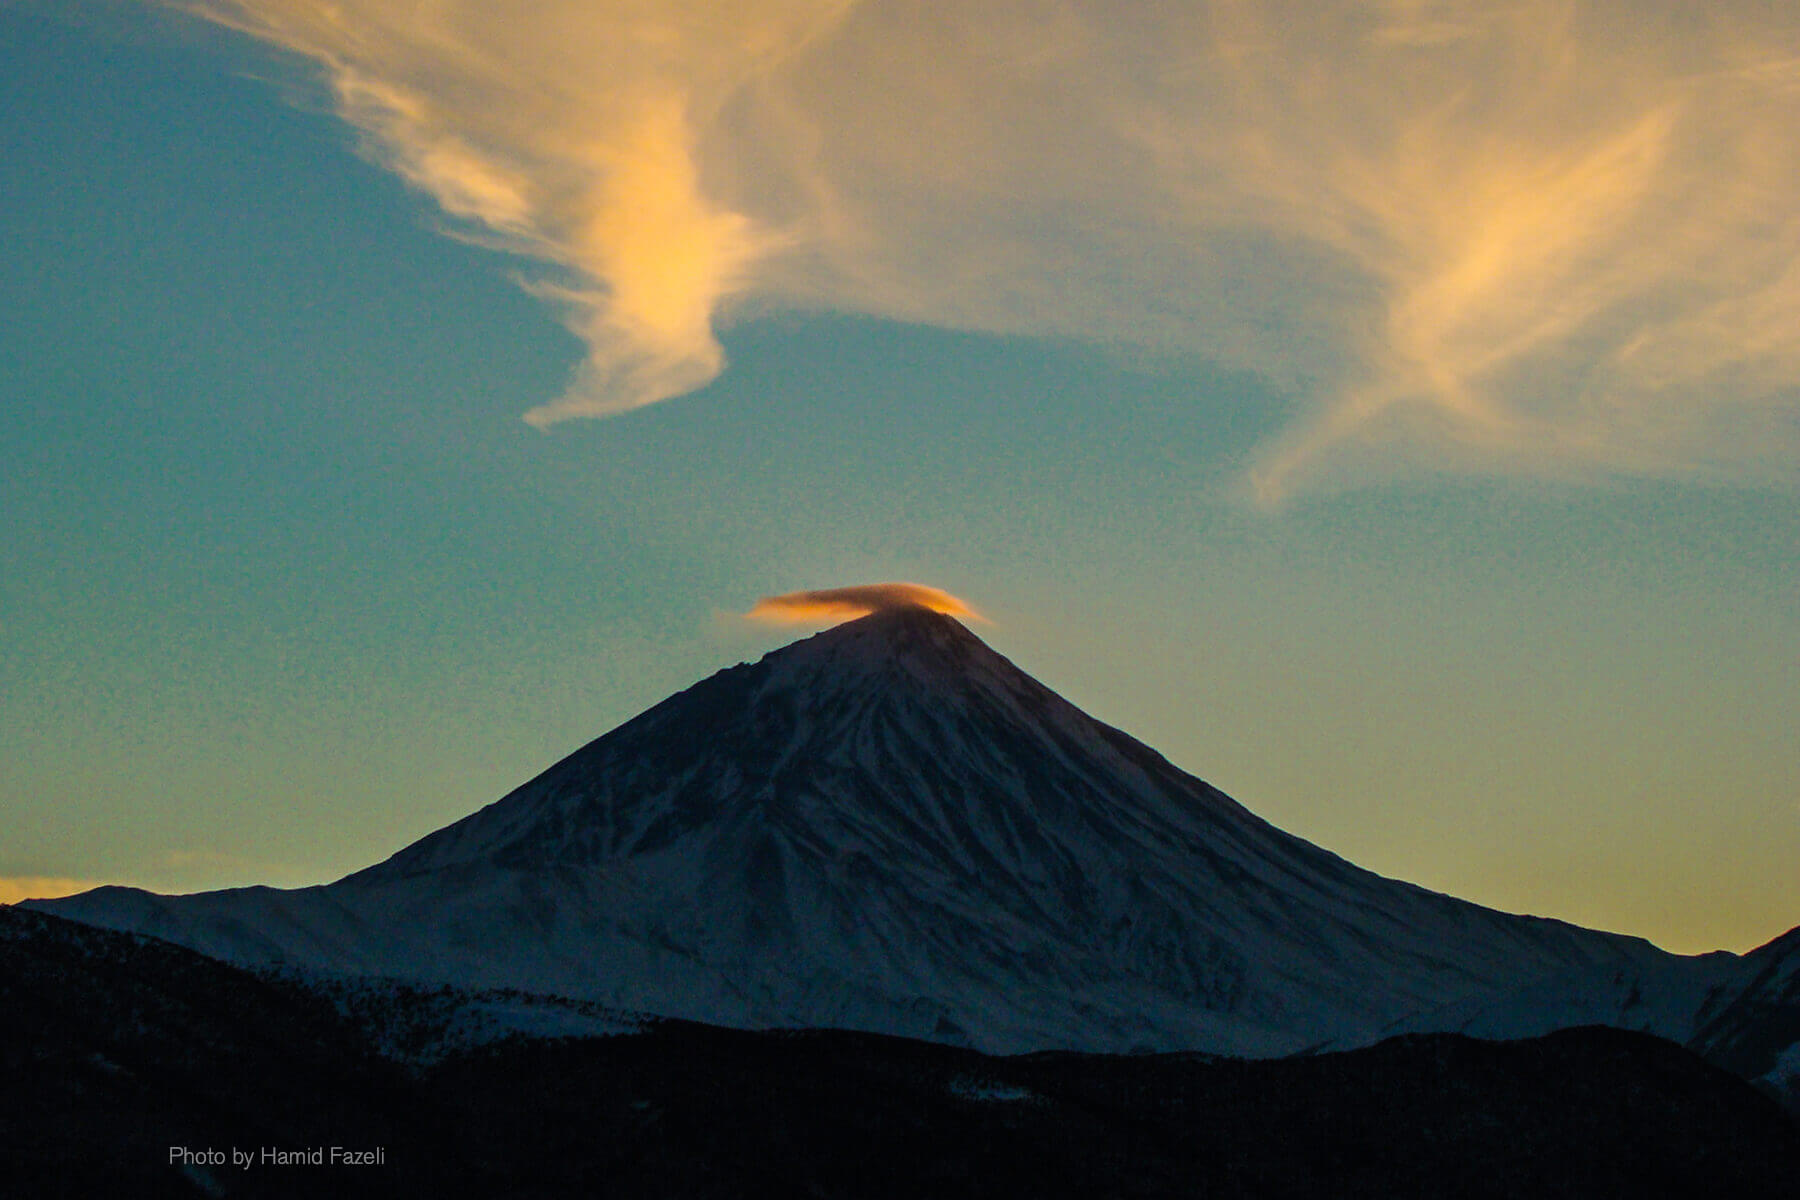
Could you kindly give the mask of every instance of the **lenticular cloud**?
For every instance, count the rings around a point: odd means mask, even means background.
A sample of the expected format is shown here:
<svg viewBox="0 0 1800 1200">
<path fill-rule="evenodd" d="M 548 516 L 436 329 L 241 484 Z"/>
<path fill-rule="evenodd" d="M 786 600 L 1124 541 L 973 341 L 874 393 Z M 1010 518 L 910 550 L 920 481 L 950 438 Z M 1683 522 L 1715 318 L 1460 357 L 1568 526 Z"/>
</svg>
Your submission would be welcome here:
<svg viewBox="0 0 1800 1200">
<path fill-rule="evenodd" d="M 801 591 L 761 598 L 744 616 L 752 619 L 781 624 L 838 623 L 882 611 L 917 607 L 952 616 L 983 620 L 966 602 L 940 589 L 908 582 L 883 583 Z"/>
<path fill-rule="evenodd" d="M 1668 0 L 1188 0 L 1120 6 L 1085 0 L 733 0 L 544 0 L 522 7 L 472 0 L 191 0 L 186 8 L 312 61 L 370 153 L 431 198 L 470 235 L 538 262 L 532 283 L 588 348 L 566 391 L 526 414 L 537 425 L 622 411 L 700 388 L 725 368 L 716 330 L 738 314 L 770 307 L 826 308 L 963 329 L 1085 339 L 1155 353 L 1199 354 L 1261 375 L 1304 414 L 1263 451 L 1253 483 L 1272 502 L 1299 488 L 1418 470 L 1657 473 L 1791 485 L 1800 455 L 1800 32 L 1800 8 L 1734 0 L 1697 7 Z"/>
</svg>

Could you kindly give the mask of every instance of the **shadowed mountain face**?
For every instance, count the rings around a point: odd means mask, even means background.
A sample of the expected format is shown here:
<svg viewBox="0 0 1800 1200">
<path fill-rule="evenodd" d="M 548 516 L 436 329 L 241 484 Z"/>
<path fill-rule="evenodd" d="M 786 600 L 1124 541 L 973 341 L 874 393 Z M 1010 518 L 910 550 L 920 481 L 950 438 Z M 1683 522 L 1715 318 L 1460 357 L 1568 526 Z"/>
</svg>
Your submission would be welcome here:
<svg viewBox="0 0 1800 1200">
<path fill-rule="evenodd" d="M 1688 1046 L 1722 1067 L 1756 1083 L 1778 1099 L 1790 1112 L 1800 1115 L 1800 929 L 1795 929 L 1744 956 L 1740 987 L 1725 993 L 1702 1013 L 1699 1027 Z"/>
<path fill-rule="evenodd" d="M 851 622 L 704 680 L 585 747 L 500 801 L 335 884 L 289 892 L 258 888 L 172 898 L 113 888 L 36 906 L 93 923 L 156 934 L 235 962 L 287 964 L 558 992 L 629 1008 L 738 1026 L 839 1026 L 962 1042 L 991 1051 L 1173 1049 L 1276 1055 L 1327 1042 L 1352 1045 L 1422 1012 L 1479 1008 L 1541 981 L 1651 977 L 1678 964 L 1646 943 L 1540 919 L 1509 916 L 1373 875 L 1271 826 L 1122 733 L 1093 720 L 1014 667 L 949 616 L 898 608 Z"/>
<path fill-rule="evenodd" d="M 370 1172 L 263 1172 L 251 1181 L 237 1166 L 210 1170 L 171 1160 L 170 1147 L 386 1146 L 388 1154 L 406 1162 L 421 1194 L 454 1188 L 456 1166 L 435 1153 L 442 1108 L 395 1064 L 379 1057 L 367 1036 L 317 996 L 260 978 L 180 947 L 0 905 L 0 1070 L 8 1095 L 0 1110 L 0 1195 L 26 1197 L 129 1197 L 395 1195 L 390 1181 Z"/>
</svg>

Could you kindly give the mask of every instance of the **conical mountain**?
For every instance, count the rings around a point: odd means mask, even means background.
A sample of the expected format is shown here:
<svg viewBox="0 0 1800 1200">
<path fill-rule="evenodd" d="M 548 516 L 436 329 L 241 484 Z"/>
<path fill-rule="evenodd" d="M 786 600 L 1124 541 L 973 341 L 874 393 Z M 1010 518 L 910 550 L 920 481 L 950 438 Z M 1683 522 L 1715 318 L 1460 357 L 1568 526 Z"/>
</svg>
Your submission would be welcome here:
<svg viewBox="0 0 1800 1200">
<path fill-rule="evenodd" d="M 1275 828 L 1133 739 L 1085 715 L 993 651 L 952 617 L 901 607 L 845 624 L 699 682 L 590 744 L 492 805 L 335 884 L 295 891 L 256 888 L 173 898 L 111 888 L 40 906 L 79 919 L 156 934 L 226 958 L 558 992 L 653 1012 L 742 1026 L 844 1026 L 965 1042 L 990 1050 L 1181 1048 L 1264 1055 L 1366 1039 L 1412 1014 L 1508 994 L 1539 979 L 1653 971 L 1671 959 L 1643 941 L 1497 912 L 1375 875 Z"/>
</svg>

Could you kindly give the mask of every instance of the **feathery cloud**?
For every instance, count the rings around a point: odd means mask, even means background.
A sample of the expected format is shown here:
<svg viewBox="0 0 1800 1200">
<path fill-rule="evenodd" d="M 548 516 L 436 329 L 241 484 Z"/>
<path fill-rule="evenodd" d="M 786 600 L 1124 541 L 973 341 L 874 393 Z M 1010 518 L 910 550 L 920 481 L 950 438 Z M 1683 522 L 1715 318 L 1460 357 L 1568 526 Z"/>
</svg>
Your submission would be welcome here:
<svg viewBox="0 0 1800 1200">
<path fill-rule="evenodd" d="M 1740 0 L 1698 6 L 1667 0 L 1157 0 L 1123 8 L 1090 0 L 736 0 L 546 0 L 523 7 L 462 0 L 186 0 L 185 8 L 315 61 L 370 154 L 434 199 L 465 231 L 542 263 L 534 289 L 557 306 L 589 351 L 565 393 L 526 414 L 536 424 L 623 411 L 702 387 L 724 367 L 715 328 L 751 307 L 827 308 L 972 330 L 1088 339 L 1153 352 L 1199 353 L 1260 374 L 1306 411 L 1266 448 L 1252 475 L 1257 495 L 1272 503 L 1300 488 L 1422 470 L 1662 474 L 1792 486 L 1800 448 L 1800 8 Z"/>
</svg>

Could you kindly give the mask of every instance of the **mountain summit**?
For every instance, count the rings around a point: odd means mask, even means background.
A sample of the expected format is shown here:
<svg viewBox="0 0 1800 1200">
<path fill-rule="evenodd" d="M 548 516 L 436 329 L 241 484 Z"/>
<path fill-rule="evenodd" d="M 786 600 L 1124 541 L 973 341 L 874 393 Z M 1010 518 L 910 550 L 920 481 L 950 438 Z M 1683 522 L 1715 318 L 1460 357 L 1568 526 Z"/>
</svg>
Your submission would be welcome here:
<svg viewBox="0 0 1800 1200">
<path fill-rule="evenodd" d="M 710 677 L 599 738 L 495 803 L 332 885 L 291 891 L 255 888 L 168 898 L 114 887 L 36 906 L 93 923 L 154 934 L 242 964 L 270 963 L 556 992 L 646 1011 L 739 1026 L 841 1026 L 967 1043 L 989 1051 L 1179 1049 L 1266 1055 L 1368 1039 L 1420 1012 L 1483 1005 L 1534 983 L 1568 977 L 1634 977 L 1673 961 L 1644 941 L 1501 913 L 1371 874 L 1272 826 L 1130 737 L 1089 717 L 1001 657 L 950 616 L 902 606 L 855 620 Z"/>
</svg>

